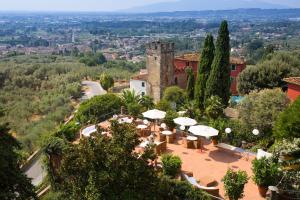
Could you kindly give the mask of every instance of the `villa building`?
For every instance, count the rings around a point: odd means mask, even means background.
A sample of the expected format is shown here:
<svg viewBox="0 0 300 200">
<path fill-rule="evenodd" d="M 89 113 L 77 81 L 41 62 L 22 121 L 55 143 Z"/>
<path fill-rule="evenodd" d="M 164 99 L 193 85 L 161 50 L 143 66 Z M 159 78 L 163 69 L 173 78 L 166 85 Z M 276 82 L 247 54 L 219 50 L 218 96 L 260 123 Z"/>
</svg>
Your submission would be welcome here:
<svg viewBox="0 0 300 200">
<path fill-rule="evenodd" d="M 300 77 L 291 77 L 289 78 L 285 78 L 284 81 L 287 82 L 288 86 L 288 89 L 287 94 L 291 101 L 295 101 L 300 95 Z"/>
<path fill-rule="evenodd" d="M 165 88 L 173 85 L 177 85 L 181 88 L 186 88 L 187 80 L 187 75 L 184 70 L 188 67 L 192 67 L 195 76 L 197 76 L 199 60 L 200 60 L 200 53 L 195 53 L 185 54 L 178 56 L 174 56 L 175 52 L 174 43 L 158 42 L 153 42 L 147 45 L 147 51 L 146 66 L 147 70 L 142 70 L 139 75 L 132 77 L 130 81 L 130 89 L 141 95 L 148 95 L 154 98 L 154 101 L 157 102 L 161 99 L 163 92 Z M 232 57 L 230 58 L 231 72 L 231 95 L 238 95 L 237 88 L 237 82 L 236 80 L 239 74 L 246 68 L 246 64 L 244 60 L 240 58 Z"/>
</svg>

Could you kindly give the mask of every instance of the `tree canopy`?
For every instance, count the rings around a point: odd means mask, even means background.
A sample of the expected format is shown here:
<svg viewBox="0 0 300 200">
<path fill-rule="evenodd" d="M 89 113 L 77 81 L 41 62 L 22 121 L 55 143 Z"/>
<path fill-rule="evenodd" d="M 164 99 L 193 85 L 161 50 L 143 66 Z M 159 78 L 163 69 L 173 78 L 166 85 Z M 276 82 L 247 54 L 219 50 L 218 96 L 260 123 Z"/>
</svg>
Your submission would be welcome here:
<svg viewBox="0 0 300 200">
<path fill-rule="evenodd" d="M 93 98 L 89 100 L 82 103 L 79 108 L 77 114 L 76 112 L 75 118 L 79 120 L 80 122 L 85 124 L 91 122 L 91 123 L 95 123 L 103 121 L 111 116 L 112 116 L 120 111 L 121 107 L 123 104 L 121 98 L 117 96 L 114 94 L 105 94 L 105 95 L 93 97 Z"/>
<path fill-rule="evenodd" d="M 271 89 L 267 89 L 257 92 L 252 92 L 244 98 L 238 107 L 239 113 L 239 118 L 243 124 L 245 124 L 250 130 L 257 129 L 264 135 L 270 135 L 271 132 L 276 120 L 281 112 L 286 109 L 289 103 L 289 100 L 285 93 L 281 89 L 277 88 L 272 90 Z"/>
<path fill-rule="evenodd" d="M 282 138 L 280 139 L 287 138 L 291 139 L 294 138 L 300 138 L 300 97 L 298 97 L 296 101 L 291 104 L 288 108 L 281 113 L 276 121 L 274 128 L 274 136 L 277 138 Z"/>
<path fill-rule="evenodd" d="M 278 52 L 268 56 L 264 61 L 255 66 L 247 67 L 244 71 L 240 73 L 237 84 L 238 92 L 243 95 L 249 93 L 253 90 L 261 90 L 267 88 L 271 89 L 274 88 L 279 87 L 283 88 L 286 84 L 283 80 L 284 78 L 292 76 L 300 76 L 300 54 L 296 52 L 290 53 L 292 52 Z"/>
<path fill-rule="evenodd" d="M 219 96 L 222 100 L 223 105 L 227 105 L 230 97 L 230 74 L 231 70 L 230 65 L 230 47 L 229 43 L 230 41 L 227 21 L 223 21 L 220 26 L 220 27 L 216 44 L 216 47 L 214 59 L 212 65 L 210 74 L 206 84 L 207 89 L 206 90 L 206 98 L 209 98 L 211 96 Z"/>
<path fill-rule="evenodd" d="M 23 173 L 20 168 L 19 156 L 15 151 L 21 149 L 21 147 L 17 140 L 8 133 L 9 129 L 8 129 L 7 125 L 0 124 L 0 180 L 1 178 L 0 187 L 1 187 L 0 194 L 0 199 L 6 200 L 17 199 L 15 200 L 33 199 L 37 199 L 35 194 L 33 185 L 31 183 L 30 179 L 26 177 Z"/>
<path fill-rule="evenodd" d="M 187 67 L 189 68 L 186 68 L 186 73 L 188 77 L 186 92 L 187 92 L 187 97 L 190 99 L 188 100 L 193 100 L 194 98 L 195 80 L 195 76 L 193 72 L 193 69 L 191 67 Z"/>
<path fill-rule="evenodd" d="M 101 74 L 100 79 L 100 83 L 104 90 L 107 90 L 114 86 L 114 80 L 112 76 L 105 74 L 107 73 L 102 73 L 104 74 Z"/>
<path fill-rule="evenodd" d="M 211 65 L 213 61 L 214 57 L 215 46 L 214 45 L 213 36 L 210 34 L 208 34 L 205 40 L 204 47 L 201 54 L 198 69 L 198 73 L 196 81 L 195 90 L 195 99 L 198 107 L 202 110 L 204 109 L 205 99 L 206 83 L 210 73 L 211 69 Z"/>
</svg>

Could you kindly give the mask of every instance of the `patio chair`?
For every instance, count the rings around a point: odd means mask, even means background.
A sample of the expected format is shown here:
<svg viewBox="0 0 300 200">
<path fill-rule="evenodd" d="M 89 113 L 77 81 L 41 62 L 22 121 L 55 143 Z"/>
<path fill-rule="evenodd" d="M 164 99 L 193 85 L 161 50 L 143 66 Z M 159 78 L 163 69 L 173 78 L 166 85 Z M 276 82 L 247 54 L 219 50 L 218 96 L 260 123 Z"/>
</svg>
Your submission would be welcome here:
<svg viewBox="0 0 300 200">
<path fill-rule="evenodd" d="M 186 174 L 182 173 L 183 180 L 187 181 L 189 183 L 195 187 L 196 188 L 203 190 L 209 194 L 215 196 L 215 197 L 219 197 L 219 188 L 217 187 L 208 187 L 200 185 L 195 178 Z"/>
</svg>

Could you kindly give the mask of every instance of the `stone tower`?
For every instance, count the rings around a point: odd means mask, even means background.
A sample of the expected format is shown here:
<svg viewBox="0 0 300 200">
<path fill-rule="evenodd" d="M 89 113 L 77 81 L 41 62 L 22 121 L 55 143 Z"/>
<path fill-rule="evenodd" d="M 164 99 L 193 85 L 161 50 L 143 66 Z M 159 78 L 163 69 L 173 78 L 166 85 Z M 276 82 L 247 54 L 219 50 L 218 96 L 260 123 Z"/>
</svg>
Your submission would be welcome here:
<svg viewBox="0 0 300 200">
<path fill-rule="evenodd" d="M 163 92 L 166 87 L 173 85 L 174 73 L 174 43 L 157 41 L 150 43 L 146 46 L 146 51 L 147 55 L 146 64 L 148 72 L 148 76 L 147 80 L 148 84 L 147 90 L 147 94 L 154 98 L 154 101 L 157 102 L 162 98 Z"/>
</svg>

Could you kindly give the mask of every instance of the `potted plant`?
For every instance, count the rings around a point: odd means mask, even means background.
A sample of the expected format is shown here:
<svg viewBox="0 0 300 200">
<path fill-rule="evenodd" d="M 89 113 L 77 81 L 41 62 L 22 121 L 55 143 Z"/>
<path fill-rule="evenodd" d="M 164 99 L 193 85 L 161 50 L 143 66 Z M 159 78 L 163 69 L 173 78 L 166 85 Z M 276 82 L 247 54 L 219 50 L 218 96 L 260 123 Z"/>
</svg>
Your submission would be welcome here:
<svg viewBox="0 0 300 200">
<path fill-rule="evenodd" d="M 280 175 L 279 167 L 278 163 L 273 162 L 272 160 L 265 157 L 262 158 L 253 160 L 252 163 L 253 178 L 254 182 L 258 185 L 258 189 L 261 196 L 265 198 L 266 194 L 268 186 L 277 185 Z"/>
<path fill-rule="evenodd" d="M 248 180 L 249 179 L 247 173 L 244 171 L 240 171 L 240 170 L 236 172 L 231 169 L 228 169 L 226 174 L 223 178 L 222 181 L 224 184 L 226 195 L 229 199 L 230 200 L 236 200 L 241 199 L 244 195 L 243 196 L 244 191 L 244 187 Z"/>
<path fill-rule="evenodd" d="M 162 155 L 162 159 L 163 170 L 163 174 L 172 178 L 175 178 L 179 173 L 181 169 L 182 162 L 180 158 L 178 156 L 174 156 L 170 154 L 166 154 Z"/>
</svg>

